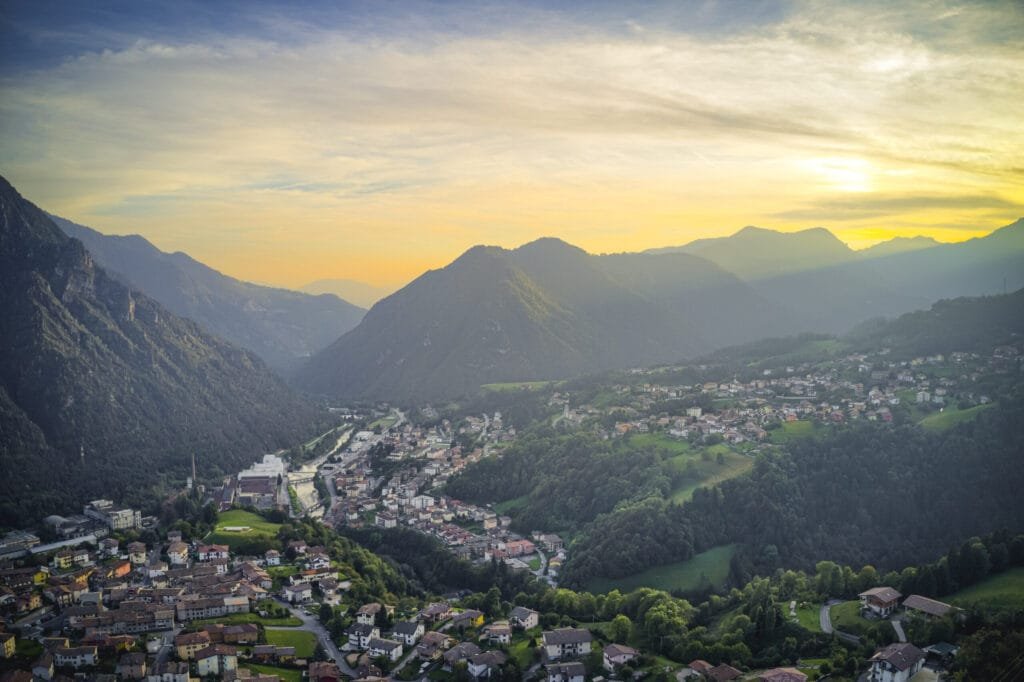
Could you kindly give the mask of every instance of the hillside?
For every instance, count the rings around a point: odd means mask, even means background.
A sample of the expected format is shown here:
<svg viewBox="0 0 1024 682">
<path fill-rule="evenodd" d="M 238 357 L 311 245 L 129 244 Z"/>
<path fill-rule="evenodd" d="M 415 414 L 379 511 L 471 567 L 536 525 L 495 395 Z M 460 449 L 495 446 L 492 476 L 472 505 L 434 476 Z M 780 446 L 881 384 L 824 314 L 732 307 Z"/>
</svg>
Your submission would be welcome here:
<svg viewBox="0 0 1024 682">
<path fill-rule="evenodd" d="M 483 383 L 568 376 L 605 369 L 669 361 L 704 352 L 724 343 L 734 343 L 786 328 L 786 317 L 737 279 L 707 261 L 687 254 L 593 256 L 558 239 L 541 239 L 514 250 L 477 246 L 443 269 L 428 272 L 398 292 L 376 304 L 359 326 L 312 359 L 298 374 L 298 384 L 312 391 L 332 395 L 410 400 L 448 397 L 474 391 Z"/>
<path fill-rule="evenodd" d="M 226 276 L 183 253 L 164 253 L 139 235 L 119 236 L 106 235 L 55 216 L 50 217 L 68 235 L 80 240 L 103 268 L 129 285 L 151 297 L 173 313 L 191 319 L 210 332 L 256 353 L 268 364 L 279 370 L 291 369 L 297 362 L 321 349 L 358 324 L 366 311 L 330 293 L 314 295 L 253 284 Z"/>
<path fill-rule="evenodd" d="M 321 413 L 289 391 L 255 355 L 208 334 L 193 322 L 170 313 L 153 300 L 108 275 L 79 241 L 66 236 L 47 216 L 0 177 L 0 419 L 5 435 L 0 441 L 0 460 L 4 472 L 18 472 L 0 481 L 0 524 L 75 509 L 83 499 L 102 496 L 127 501 L 140 499 L 147 489 L 171 479 L 183 481 L 191 454 L 196 453 L 206 476 L 228 471 L 266 451 L 289 445 L 312 431 Z"/>
</svg>

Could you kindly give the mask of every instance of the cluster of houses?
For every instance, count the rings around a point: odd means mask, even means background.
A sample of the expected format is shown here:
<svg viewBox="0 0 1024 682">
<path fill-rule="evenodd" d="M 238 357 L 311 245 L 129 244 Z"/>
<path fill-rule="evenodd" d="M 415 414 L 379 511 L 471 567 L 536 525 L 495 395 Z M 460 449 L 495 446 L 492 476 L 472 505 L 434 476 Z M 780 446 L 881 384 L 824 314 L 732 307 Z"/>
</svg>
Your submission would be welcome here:
<svg viewBox="0 0 1024 682">
<path fill-rule="evenodd" d="M 613 414 L 626 418 L 601 431 L 606 438 L 659 430 L 681 440 L 719 436 L 728 443 L 757 442 L 767 439 L 769 424 L 806 420 L 833 423 L 855 420 L 892 421 L 892 408 L 904 402 L 940 409 L 954 399 L 979 404 L 990 402 L 989 396 L 971 391 L 969 386 L 985 373 L 1007 371 L 1020 354 L 1014 346 L 1000 346 L 987 358 L 973 353 L 955 352 L 899 361 L 890 360 L 886 349 L 873 354 L 852 354 L 836 359 L 824 366 L 806 364 L 762 371 L 762 376 L 744 381 L 737 379 L 691 384 L 667 385 L 655 383 L 614 385 L 609 388 L 619 396 L 613 406 L 599 408 L 587 403 L 573 407 L 573 395 L 559 391 L 550 396 L 550 405 L 563 407 L 563 419 L 576 424 Z M 668 400 L 687 398 L 707 405 L 707 398 L 728 400 L 731 407 L 711 412 L 696 405 L 673 415 L 650 415 L 655 406 Z M 654 370 L 634 370 L 634 374 L 651 374 Z"/>
<path fill-rule="evenodd" d="M 460 558 L 482 561 L 500 560 L 519 570 L 529 570 L 526 559 L 537 553 L 538 545 L 508 529 L 512 520 L 489 509 L 430 492 L 483 456 L 488 447 L 515 438 L 515 429 L 502 423 L 500 412 L 482 418 L 468 417 L 462 431 L 474 433 L 481 439 L 480 446 L 467 452 L 460 446 L 452 446 L 451 424 L 446 421 L 432 430 L 407 423 L 378 435 L 368 431 L 356 433 L 343 457 L 341 466 L 327 465 L 321 470 L 328 475 L 339 499 L 323 520 L 336 526 L 359 527 L 373 525 L 383 528 L 408 528 L 436 537 Z M 387 460 L 392 463 L 386 476 L 376 475 L 371 455 L 381 448 L 388 452 Z M 564 558 L 560 540 L 548 563 L 549 575 L 553 578 Z"/>
<path fill-rule="evenodd" d="M 0 569 L 4 609 L 14 616 L 6 622 L 20 625 L 21 637 L 36 639 L 44 646 L 27 679 L 55 680 L 64 672 L 86 670 L 95 678 L 95 667 L 104 662 L 116 662 L 116 679 L 151 680 L 155 682 L 180 682 L 211 675 L 223 679 L 249 679 L 270 682 L 278 677 L 253 675 L 238 665 L 239 647 L 249 647 L 249 657 L 255 662 L 305 664 L 296 658 L 294 648 L 259 644 L 260 629 L 252 623 L 218 624 L 215 620 L 256 611 L 271 596 L 274 583 L 266 568 L 280 563 L 280 553 L 271 549 L 263 558 L 233 558 L 227 545 L 184 543 L 180 532 L 169 531 L 166 544 L 151 547 L 136 541 L 122 547 L 115 537 L 104 538 L 94 550 L 82 545 L 52 552 L 50 565 Z M 325 550 L 296 543 L 301 566 L 283 587 L 283 595 L 301 594 L 292 601 L 309 601 L 311 585 L 318 584 L 326 600 L 349 587 L 331 568 Z M 177 660 L 157 655 L 165 632 L 188 628 L 172 641 Z M 0 631 L 5 657 L 13 655 L 14 634 Z M 24 607 L 12 606 L 9 594 L 27 602 Z M 32 613 L 29 618 L 17 619 L 22 608 Z M 44 627 L 59 636 L 44 637 Z M 207 623 L 198 628 L 195 621 Z"/>
</svg>

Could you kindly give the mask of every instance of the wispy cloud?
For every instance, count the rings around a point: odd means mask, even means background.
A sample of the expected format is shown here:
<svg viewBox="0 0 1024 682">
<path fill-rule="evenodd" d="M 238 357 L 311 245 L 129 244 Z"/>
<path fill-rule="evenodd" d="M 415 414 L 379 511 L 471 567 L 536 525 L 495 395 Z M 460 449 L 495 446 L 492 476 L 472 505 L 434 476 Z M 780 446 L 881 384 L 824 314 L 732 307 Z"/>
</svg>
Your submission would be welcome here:
<svg viewBox="0 0 1024 682">
<path fill-rule="evenodd" d="M 246 15 L 245 31 L 212 20 L 208 32 L 151 35 L 126 25 L 92 36 L 94 43 L 57 65 L 26 65 L 0 79 L 0 168 L 40 204 L 103 228 L 148 230 L 178 248 L 202 252 L 214 223 L 222 244 L 232 234 L 252 236 L 253 224 L 309 225 L 308 239 L 320 250 L 335 236 L 334 255 L 368 241 L 365 231 L 392 250 L 426 224 L 443 236 L 430 246 L 441 260 L 476 241 L 493 241 L 496 228 L 509 241 L 555 231 L 597 250 L 656 246 L 669 225 L 701 223 L 720 233 L 765 218 L 854 222 L 956 209 L 957 219 L 1020 210 L 1019 159 L 1024 156 L 1018 101 L 1024 96 L 1024 53 L 1006 38 L 1024 19 L 1014 3 L 962 5 L 942 2 L 850 6 L 832 3 L 760 3 L 748 15 L 730 3 L 648 4 L 631 10 L 612 2 L 572 14 L 530 4 L 431 6 L 434 13 L 375 4 L 317 14 L 319 20 L 261 5 Z M 75 25 L 74 45 L 91 44 Z"/>
</svg>

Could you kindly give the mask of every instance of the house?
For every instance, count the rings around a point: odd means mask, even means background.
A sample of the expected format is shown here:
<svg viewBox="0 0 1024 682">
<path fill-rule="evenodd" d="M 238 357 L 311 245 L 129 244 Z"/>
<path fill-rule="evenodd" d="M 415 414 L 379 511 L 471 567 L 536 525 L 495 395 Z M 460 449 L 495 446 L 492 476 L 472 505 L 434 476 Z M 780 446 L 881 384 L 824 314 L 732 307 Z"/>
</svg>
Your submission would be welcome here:
<svg viewBox="0 0 1024 682">
<path fill-rule="evenodd" d="M 608 672 L 613 672 L 618 668 L 634 660 L 639 656 L 639 652 L 635 649 L 624 645 L 614 644 L 608 644 L 603 651 L 603 666 Z"/>
<path fill-rule="evenodd" d="M 314 662 L 309 664 L 308 671 L 308 678 L 309 682 L 341 682 L 341 672 L 336 663 L 329 661 L 326 662 Z"/>
<path fill-rule="evenodd" d="M 452 639 L 443 633 L 434 631 L 430 631 L 423 634 L 422 638 L 416 648 L 418 657 L 422 660 L 428 661 L 433 660 L 441 656 L 442 652 L 452 645 Z"/>
<path fill-rule="evenodd" d="M 906 682 L 924 667 L 925 653 L 912 644 L 908 643 L 896 643 L 887 646 L 875 652 L 869 660 L 869 668 L 867 676 L 868 682 Z"/>
<path fill-rule="evenodd" d="M 51 653 L 43 653 L 33 664 L 32 671 L 33 679 L 38 679 L 47 681 L 52 679 L 55 673 L 53 657 Z"/>
<path fill-rule="evenodd" d="M 147 559 L 147 552 L 145 543 L 135 541 L 128 544 L 127 548 L 130 562 L 134 565 L 141 565 L 145 563 Z"/>
<path fill-rule="evenodd" d="M 525 607 L 517 606 L 512 609 L 509 618 L 510 625 L 515 628 L 528 629 L 539 626 L 539 613 Z"/>
<path fill-rule="evenodd" d="M 367 652 L 371 657 L 375 658 L 383 656 L 392 662 L 396 662 L 401 658 L 403 651 L 402 643 L 394 640 L 377 638 L 371 638 L 368 643 Z"/>
<path fill-rule="evenodd" d="M 380 631 L 377 626 L 359 623 L 355 623 L 348 628 L 345 632 L 348 638 L 349 647 L 364 650 L 368 648 L 370 640 L 376 638 L 380 638 Z"/>
<path fill-rule="evenodd" d="M 584 682 L 586 671 L 583 663 L 577 662 L 550 664 L 546 666 L 547 678 L 547 682 Z"/>
<path fill-rule="evenodd" d="M 312 600 L 312 588 L 307 582 L 295 585 L 285 585 L 282 590 L 284 598 L 291 603 L 296 604 L 306 602 Z"/>
<path fill-rule="evenodd" d="M 443 621 L 451 617 L 451 610 L 450 605 L 445 602 L 432 603 L 422 610 L 419 615 L 424 620 L 428 622 L 434 623 Z"/>
<path fill-rule="evenodd" d="M 444 670 L 451 672 L 454 668 L 455 664 L 463 660 L 466 660 L 482 652 L 479 647 L 471 642 L 461 642 L 450 649 L 443 654 L 444 664 Z"/>
<path fill-rule="evenodd" d="M 306 563 L 309 568 L 314 570 L 327 569 L 330 567 L 330 557 L 324 552 L 320 552 L 316 553 L 310 553 L 307 558 Z"/>
<path fill-rule="evenodd" d="M 452 619 L 452 626 L 456 628 L 463 628 L 478 627 L 482 625 L 484 621 L 484 613 L 473 609 L 468 609 L 454 615 Z"/>
<path fill-rule="evenodd" d="M 714 682 L 728 682 L 742 677 L 743 673 L 737 669 L 727 664 L 723 663 L 713 667 L 705 672 L 705 676 Z"/>
<path fill-rule="evenodd" d="M 392 630 L 392 637 L 401 642 L 408 647 L 414 647 L 424 634 L 425 629 L 423 624 L 417 621 L 406 621 L 397 623 Z"/>
<path fill-rule="evenodd" d="M 861 610 L 874 615 L 880 618 L 888 618 L 895 610 L 899 606 L 899 601 L 902 596 L 899 592 L 890 587 L 876 587 L 863 592 L 858 595 L 861 603 Z"/>
<path fill-rule="evenodd" d="M 53 652 L 54 663 L 57 668 L 69 667 L 76 668 L 95 665 L 98 660 L 98 650 L 96 646 L 90 646 L 68 647 L 57 647 Z"/>
<path fill-rule="evenodd" d="M 548 660 L 560 660 L 564 658 L 576 658 L 589 654 L 591 650 L 592 636 L 589 630 L 573 628 L 561 628 L 550 631 L 544 631 L 542 636 L 544 652 Z"/>
<path fill-rule="evenodd" d="M 904 609 L 908 612 L 915 612 L 933 618 L 940 618 L 955 610 L 955 607 L 945 603 L 918 595 L 909 595 L 903 602 Z"/>
<path fill-rule="evenodd" d="M 146 678 L 147 682 L 190 682 L 189 671 L 189 663 L 182 661 L 165 661 L 150 671 Z"/>
<path fill-rule="evenodd" d="M 211 643 L 211 638 L 208 632 L 204 631 L 197 631 L 199 632 L 185 633 L 181 634 L 174 638 L 174 643 L 178 658 L 182 660 L 191 660 L 197 652 L 209 647 Z"/>
<path fill-rule="evenodd" d="M 167 550 L 167 554 L 171 565 L 176 566 L 182 566 L 187 565 L 188 557 L 188 547 L 185 543 L 178 541 L 170 544 Z"/>
<path fill-rule="evenodd" d="M 507 662 L 508 658 L 506 654 L 498 649 L 477 654 L 469 658 L 467 670 L 476 679 L 489 678 L 496 671 Z"/>
<path fill-rule="evenodd" d="M 264 555 L 265 565 L 268 566 L 279 566 L 281 563 L 281 556 L 279 551 L 272 549 L 266 551 Z"/>
<path fill-rule="evenodd" d="M 212 676 L 226 677 L 228 672 L 237 669 L 237 652 L 235 647 L 222 644 L 215 644 L 197 652 L 195 656 L 197 670 L 199 677 Z"/>
<path fill-rule="evenodd" d="M 10 658 L 14 656 L 16 648 L 15 634 L 0 632 L 0 658 Z"/>
<path fill-rule="evenodd" d="M 375 625 L 377 616 L 383 609 L 381 604 L 376 602 L 372 602 L 361 606 L 357 611 L 356 616 L 356 621 L 361 624 L 368 625 Z"/>
<path fill-rule="evenodd" d="M 777 668 L 765 671 L 758 676 L 757 680 L 760 682 L 806 682 L 808 676 L 794 668 L 787 667 L 785 668 Z"/>
<path fill-rule="evenodd" d="M 197 556 L 199 561 L 204 562 L 214 559 L 228 559 L 230 555 L 229 545 L 213 544 L 211 545 L 201 545 L 197 550 Z"/>
<path fill-rule="evenodd" d="M 252 644 L 258 641 L 259 637 L 259 628 L 256 624 L 250 623 L 237 624 L 225 626 L 223 630 L 223 642 L 230 644 Z"/>
<path fill-rule="evenodd" d="M 341 682 L 341 672 L 336 663 L 330 661 L 325 662 L 314 662 L 309 664 L 308 673 L 308 678 L 309 682 Z"/>
<path fill-rule="evenodd" d="M 507 621 L 498 621 L 484 627 L 482 631 L 482 637 L 486 638 L 489 643 L 496 644 L 509 645 L 511 642 L 511 628 Z"/>
<path fill-rule="evenodd" d="M 118 661 L 115 672 L 119 675 L 119 679 L 127 679 L 140 680 L 146 677 L 147 668 L 146 661 L 146 655 L 140 652 L 124 653 Z"/>
</svg>

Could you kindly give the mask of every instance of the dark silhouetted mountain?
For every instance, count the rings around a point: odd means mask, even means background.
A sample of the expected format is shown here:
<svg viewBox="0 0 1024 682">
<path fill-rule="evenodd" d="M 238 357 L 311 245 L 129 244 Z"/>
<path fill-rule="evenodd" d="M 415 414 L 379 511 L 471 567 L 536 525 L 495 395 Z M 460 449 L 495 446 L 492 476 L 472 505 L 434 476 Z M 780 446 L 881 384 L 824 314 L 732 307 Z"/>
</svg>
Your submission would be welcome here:
<svg viewBox="0 0 1024 682">
<path fill-rule="evenodd" d="M 291 392 L 254 354 L 206 333 L 195 323 L 172 314 L 153 300 L 112 277 L 99 267 L 80 241 L 67 237 L 45 213 L 23 198 L 0 177 L 0 425 L 4 429 L 0 444 L 0 524 L 72 510 L 84 499 L 102 496 L 124 501 L 143 501 L 152 487 L 183 480 L 192 454 L 197 454 L 203 473 L 209 476 L 231 471 L 265 452 L 289 445 L 310 434 L 323 414 Z"/>
<path fill-rule="evenodd" d="M 333 294 L 344 300 L 348 301 L 368 309 L 378 301 L 394 292 L 396 287 L 382 287 L 374 286 L 364 282 L 348 279 L 320 279 L 302 286 L 298 289 L 303 292 L 316 295 L 323 294 Z"/>
<path fill-rule="evenodd" d="M 164 253 L 139 235 L 111 236 L 51 215 L 56 224 L 68 235 L 82 241 L 99 265 L 131 286 L 154 299 L 175 314 L 194 320 L 207 330 L 233 343 L 254 351 L 270 365 L 279 370 L 290 370 L 302 359 L 324 348 L 345 332 L 355 327 L 366 311 L 331 294 L 314 295 L 253 284 L 228 277 L 182 253 Z"/>
<path fill-rule="evenodd" d="M 747 340 L 789 327 L 785 315 L 733 276 L 704 259 L 686 254 L 627 254 L 594 256 L 557 239 L 541 239 L 514 250 L 475 246 L 445 268 L 428 272 L 373 307 L 360 325 L 315 357 L 298 373 L 299 384 L 315 392 L 332 395 L 398 399 L 441 398 L 476 390 L 482 383 L 563 377 L 605 369 L 677 360 L 725 344 Z"/>
</svg>

